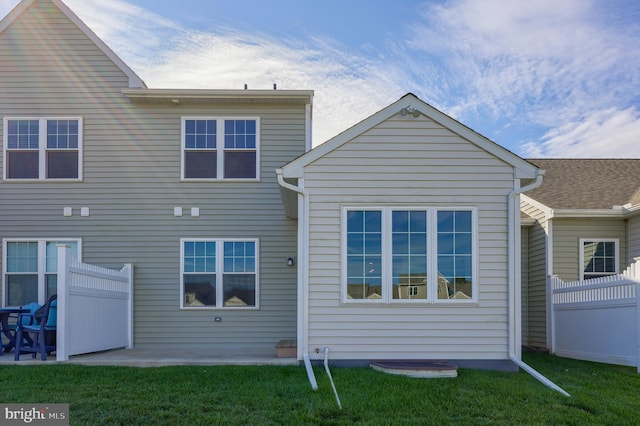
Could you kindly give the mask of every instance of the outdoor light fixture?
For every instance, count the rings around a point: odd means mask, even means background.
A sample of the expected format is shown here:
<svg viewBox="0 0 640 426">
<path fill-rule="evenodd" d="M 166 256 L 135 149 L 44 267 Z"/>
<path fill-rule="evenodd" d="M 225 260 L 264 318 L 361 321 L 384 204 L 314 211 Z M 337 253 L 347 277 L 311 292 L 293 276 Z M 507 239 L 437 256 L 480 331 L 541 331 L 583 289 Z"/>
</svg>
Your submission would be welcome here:
<svg viewBox="0 0 640 426">
<path fill-rule="evenodd" d="M 419 117 L 421 113 L 420 111 L 410 106 L 402 109 L 401 108 L 400 114 L 403 116 L 405 116 L 409 114 L 413 115 L 413 117 Z"/>
<path fill-rule="evenodd" d="M 293 257 L 289 257 L 287 260 L 287 266 L 291 266 L 290 267 L 295 265 L 295 259 Z"/>
</svg>

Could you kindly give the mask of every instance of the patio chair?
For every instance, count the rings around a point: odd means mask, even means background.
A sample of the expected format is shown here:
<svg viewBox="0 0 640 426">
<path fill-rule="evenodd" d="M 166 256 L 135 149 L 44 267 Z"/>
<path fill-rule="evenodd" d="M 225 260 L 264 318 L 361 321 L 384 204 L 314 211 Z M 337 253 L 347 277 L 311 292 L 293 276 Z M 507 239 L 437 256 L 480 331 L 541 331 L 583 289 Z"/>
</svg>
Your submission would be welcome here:
<svg viewBox="0 0 640 426">
<path fill-rule="evenodd" d="M 46 337 L 56 330 L 57 316 L 57 299 L 55 294 L 49 298 L 46 304 L 36 311 L 30 314 L 20 314 L 18 319 L 16 333 L 15 360 L 19 361 L 21 353 L 32 353 L 33 359 L 40 352 L 42 360 L 46 360 L 46 355 L 56 350 L 55 343 Z"/>
</svg>

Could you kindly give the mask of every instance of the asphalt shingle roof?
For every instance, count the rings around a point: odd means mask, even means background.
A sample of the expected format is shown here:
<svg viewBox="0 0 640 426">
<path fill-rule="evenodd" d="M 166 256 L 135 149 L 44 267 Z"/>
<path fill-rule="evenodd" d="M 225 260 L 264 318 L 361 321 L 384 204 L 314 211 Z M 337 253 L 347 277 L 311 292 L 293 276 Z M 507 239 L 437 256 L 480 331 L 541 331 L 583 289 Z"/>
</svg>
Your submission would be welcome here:
<svg viewBox="0 0 640 426">
<path fill-rule="evenodd" d="M 542 184 L 539 188 L 526 192 L 527 196 L 549 207 L 556 209 L 610 209 L 615 205 L 636 204 L 640 203 L 640 159 L 528 159 L 532 163 L 546 171 Z"/>
</svg>

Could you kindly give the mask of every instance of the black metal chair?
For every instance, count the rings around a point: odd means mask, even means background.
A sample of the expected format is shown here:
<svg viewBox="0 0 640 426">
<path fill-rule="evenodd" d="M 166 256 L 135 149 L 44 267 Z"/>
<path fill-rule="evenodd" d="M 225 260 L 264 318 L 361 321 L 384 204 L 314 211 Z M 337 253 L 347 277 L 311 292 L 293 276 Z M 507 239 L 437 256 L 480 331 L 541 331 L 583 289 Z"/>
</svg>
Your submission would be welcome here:
<svg viewBox="0 0 640 426">
<path fill-rule="evenodd" d="M 57 316 L 57 297 L 54 295 L 49 298 L 46 304 L 36 311 L 30 314 L 20 314 L 17 323 L 16 333 L 15 360 L 19 361 L 21 353 L 32 353 L 33 359 L 40 352 L 42 360 L 46 360 L 46 355 L 56 350 L 55 339 L 51 339 L 51 334 L 56 332 Z"/>
</svg>

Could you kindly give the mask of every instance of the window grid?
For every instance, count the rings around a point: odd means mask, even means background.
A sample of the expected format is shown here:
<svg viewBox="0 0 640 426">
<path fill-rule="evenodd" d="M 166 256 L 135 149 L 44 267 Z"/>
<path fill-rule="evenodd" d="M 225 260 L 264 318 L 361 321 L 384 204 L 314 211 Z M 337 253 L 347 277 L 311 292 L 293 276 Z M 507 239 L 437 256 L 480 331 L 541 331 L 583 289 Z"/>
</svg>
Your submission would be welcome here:
<svg viewBox="0 0 640 426">
<path fill-rule="evenodd" d="M 363 303 L 419 302 L 442 303 L 477 301 L 475 280 L 477 269 L 475 256 L 476 234 L 476 209 L 472 207 L 445 208 L 441 207 L 388 207 L 344 207 L 343 212 L 343 242 L 345 249 L 343 256 L 343 300 Z M 366 267 L 371 263 L 365 260 L 365 254 L 374 254 L 379 257 L 379 293 L 379 297 L 371 297 L 372 278 L 366 274 L 372 271 Z M 379 219 L 374 228 L 377 234 L 375 239 L 365 231 L 364 218 L 377 213 Z"/>
<path fill-rule="evenodd" d="M 258 283 L 257 270 L 257 240 L 235 240 L 214 239 L 210 240 L 182 240 L 182 268 L 181 307 L 186 308 L 257 308 Z"/>
<path fill-rule="evenodd" d="M 259 156 L 259 118 L 182 117 L 182 179 L 223 180 L 259 180 L 260 165 Z"/>
<path fill-rule="evenodd" d="M 58 180 L 62 179 L 81 180 L 82 166 L 81 143 L 82 137 L 81 118 L 5 118 L 4 149 L 4 180 Z"/>
</svg>

